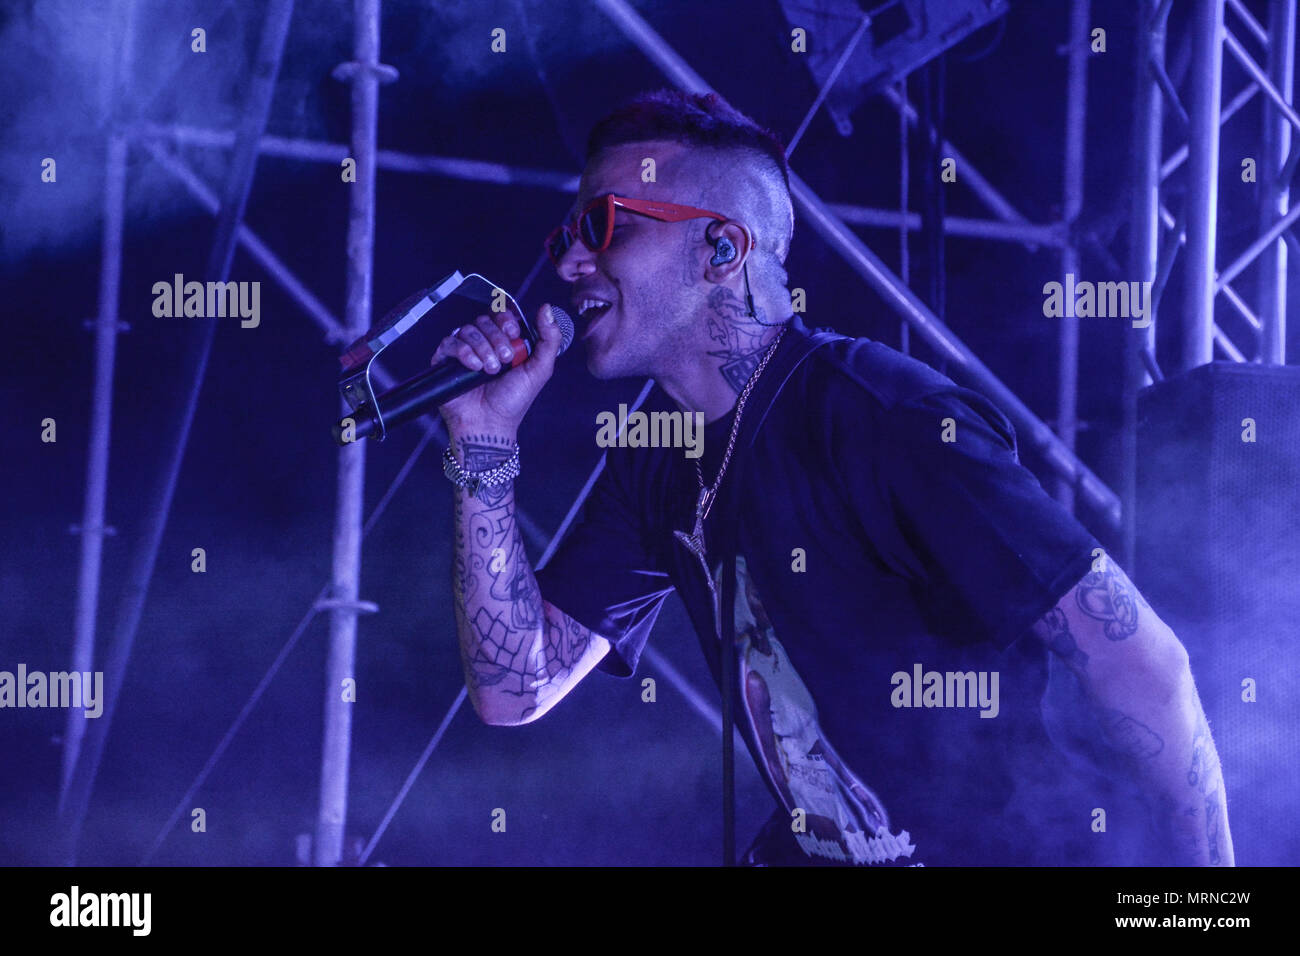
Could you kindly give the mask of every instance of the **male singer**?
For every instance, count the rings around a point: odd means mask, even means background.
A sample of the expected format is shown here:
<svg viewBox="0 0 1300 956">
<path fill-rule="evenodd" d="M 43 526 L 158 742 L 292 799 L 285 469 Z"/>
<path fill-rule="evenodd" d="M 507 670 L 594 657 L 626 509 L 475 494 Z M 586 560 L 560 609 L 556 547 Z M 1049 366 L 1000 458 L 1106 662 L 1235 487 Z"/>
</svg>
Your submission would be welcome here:
<svg viewBox="0 0 1300 956">
<path fill-rule="evenodd" d="M 571 216 L 546 240 L 560 277 L 570 285 L 589 370 L 598 378 L 651 376 L 658 383 L 644 410 L 704 413 L 704 456 L 664 447 L 612 447 L 582 518 L 545 570 L 534 575 L 517 526 L 512 482 L 522 457 L 548 455 L 546 447 L 518 448 L 518 425 L 552 373 L 560 336 L 546 306 L 539 311 L 540 344 L 526 364 L 441 407 L 452 441 L 444 464 L 455 487 L 453 592 L 467 687 L 476 712 L 491 725 L 517 725 L 541 718 L 594 668 L 631 675 L 666 595 L 676 589 L 689 613 L 716 680 L 727 672 L 738 726 L 777 807 L 742 859 L 752 865 L 1062 864 L 1118 860 L 1140 796 L 1154 824 L 1145 863 L 1233 864 L 1219 760 L 1182 645 L 1088 532 L 1050 499 L 1018 461 L 1013 427 L 988 400 L 878 342 L 810 331 L 793 315 L 784 264 L 794 229 L 787 168 L 779 141 L 719 98 L 664 91 L 640 96 L 596 124 Z M 498 373 L 520 329 L 508 315 L 483 316 L 444 339 L 433 358 Z M 1109 782 L 1081 788 L 1049 738 L 1107 770 Z M 1057 674 L 1045 699 L 1049 656 Z"/>
</svg>

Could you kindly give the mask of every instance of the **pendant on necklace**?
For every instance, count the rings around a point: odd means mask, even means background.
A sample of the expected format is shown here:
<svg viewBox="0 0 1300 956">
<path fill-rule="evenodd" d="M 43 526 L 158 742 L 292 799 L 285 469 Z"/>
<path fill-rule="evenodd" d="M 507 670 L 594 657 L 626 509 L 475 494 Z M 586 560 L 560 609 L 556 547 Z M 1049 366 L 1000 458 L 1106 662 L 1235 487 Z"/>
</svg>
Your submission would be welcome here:
<svg viewBox="0 0 1300 956">
<path fill-rule="evenodd" d="M 696 507 L 696 518 L 693 530 L 689 535 L 683 531 L 674 531 L 674 537 L 696 556 L 703 570 L 711 592 L 715 592 L 715 585 L 707 564 L 706 545 L 704 538 L 704 515 L 708 498 L 708 489 L 701 488 Z"/>
</svg>

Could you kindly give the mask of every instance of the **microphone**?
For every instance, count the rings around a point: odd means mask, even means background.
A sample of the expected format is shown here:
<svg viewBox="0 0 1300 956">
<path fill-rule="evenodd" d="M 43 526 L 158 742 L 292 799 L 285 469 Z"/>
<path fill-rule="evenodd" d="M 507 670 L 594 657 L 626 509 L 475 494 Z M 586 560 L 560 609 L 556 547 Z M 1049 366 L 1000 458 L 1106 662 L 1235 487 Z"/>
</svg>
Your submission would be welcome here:
<svg viewBox="0 0 1300 956">
<path fill-rule="evenodd" d="M 396 386 L 376 398 L 386 431 L 423 414 L 493 379 L 499 374 L 467 368 L 457 358 L 446 358 L 442 362 Z M 341 446 L 350 442 L 344 440 L 344 423 L 351 420 L 352 441 L 367 437 L 379 428 L 374 408 L 364 405 L 332 426 L 332 433 L 337 444 Z M 551 305 L 551 311 L 562 336 L 558 355 L 567 350 L 573 340 L 574 328 L 572 320 L 564 309 Z M 524 363 L 532 352 L 525 340 L 517 338 L 510 343 L 514 350 L 514 357 L 503 372 Z"/>
</svg>

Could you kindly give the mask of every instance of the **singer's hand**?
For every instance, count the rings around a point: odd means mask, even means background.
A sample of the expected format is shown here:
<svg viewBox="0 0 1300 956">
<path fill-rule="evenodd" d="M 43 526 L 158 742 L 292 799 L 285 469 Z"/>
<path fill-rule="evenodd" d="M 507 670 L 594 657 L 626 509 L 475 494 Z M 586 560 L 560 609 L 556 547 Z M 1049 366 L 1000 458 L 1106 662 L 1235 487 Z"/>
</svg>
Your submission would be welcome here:
<svg viewBox="0 0 1300 956">
<path fill-rule="evenodd" d="M 454 358 L 470 369 L 483 370 L 499 377 L 441 405 L 440 412 L 450 431 L 489 429 L 496 433 L 505 431 L 513 435 L 537 395 L 552 375 L 562 336 L 551 316 L 549 304 L 538 309 L 536 325 L 540 333 L 540 341 L 527 361 L 512 370 L 508 366 L 514 351 L 510 343 L 523 335 L 518 322 L 509 312 L 478 316 L 473 324 L 460 327 L 442 341 L 431 359 L 431 364 Z"/>
</svg>

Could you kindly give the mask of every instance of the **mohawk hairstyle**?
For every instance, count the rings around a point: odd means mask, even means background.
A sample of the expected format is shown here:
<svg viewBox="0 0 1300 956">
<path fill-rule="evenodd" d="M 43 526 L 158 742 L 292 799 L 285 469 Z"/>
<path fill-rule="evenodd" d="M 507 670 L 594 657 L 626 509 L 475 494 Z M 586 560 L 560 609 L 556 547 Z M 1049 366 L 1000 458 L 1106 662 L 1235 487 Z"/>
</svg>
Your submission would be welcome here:
<svg viewBox="0 0 1300 956">
<path fill-rule="evenodd" d="M 700 190 L 695 200 L 699 204 L 720 193 L 728 195 L 730 208 L 746 216 L 756 231 L 758 279 L 775 295 L 778 289 L 783 296 L 787 276 L 782 267 L 787 257 L 793 233 L 794 217 L 789 185 L 789 169 L 783 145 L 777 135 L 734 108 L 716 93 L 692 94 L 671 88 L 645 92 L 629 99 L 595 124 L 588 138 L 586 160 L 588 164 L 602 151 L 627 144 L 661 140 L 697 148 L 702 156 L 714 151 L 742 153 L 750 158 L 741 176 L 729 167 L 715 170 L 706 166 L 696 177 Z"/>
<path fill-rule="evenodd" d="M 673 89 L 663 89 L 640 94 L 614 110 L 594 126 L 588 139 L 586 160 L 590 161 L 596 154 L 610 147 L 655 139 L 671 141 L 702 147 L 755 150 L 767 156 L 780 171 L 784 185 L 789 189 L 789 170 L 782 143 L 773 131 L 758 124 L 734 108 L 716 93 L 693 94 Z"/>
</svg>

